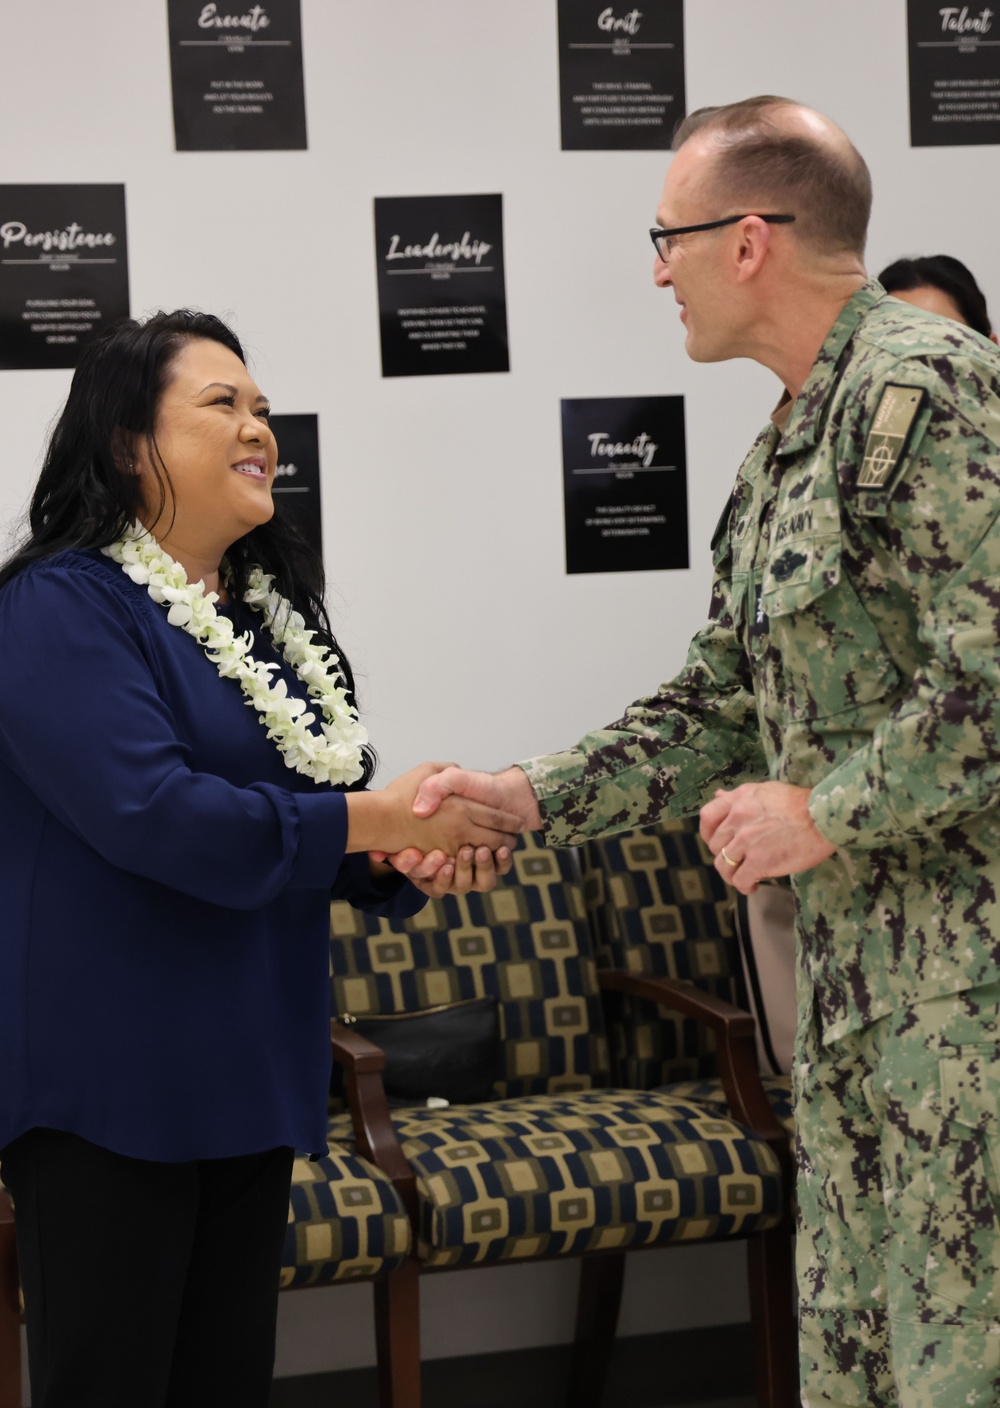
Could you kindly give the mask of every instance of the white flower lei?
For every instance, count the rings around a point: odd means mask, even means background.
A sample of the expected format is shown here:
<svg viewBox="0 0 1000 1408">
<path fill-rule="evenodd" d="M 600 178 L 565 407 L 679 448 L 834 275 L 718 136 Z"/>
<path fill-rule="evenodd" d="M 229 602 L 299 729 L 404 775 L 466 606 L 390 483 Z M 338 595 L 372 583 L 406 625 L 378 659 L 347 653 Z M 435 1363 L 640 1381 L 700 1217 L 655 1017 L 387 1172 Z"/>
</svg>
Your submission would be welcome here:
<svg viewBox="0 0 1000 1408">
<path fill-rule="evenodd" d="M 236 636 L 231 622 L 215 610 L 218 594 L 205 591 L 203 582 L 189 583 L 184 568 L 168 555 L 138 521 L 102 552 L 120 564 L 124 572 L 137 584 L 146 586 L 152 600 L 168 607 L 167 620 L 196 638 L 223 678 L 235 678 L 284 758 L 285 765 L 322 783 L 349 784 L 362 777 L 361 751 L 368 737 L 347 697 L 337 655 L 312 643 L 313 632 L 306 629 L 303 617 L 273 587 L 273 578 L 253 566 L 243 601 L 262 615 L 274 642 L 318 704 L 324 716 L 319 735 L 308 730 L 315 718 L 302 700 L 289 695 L 285 680 L 270 681 L 279 666 L 256 661 L 249 653 L 254 641 L 251 632 Z"/>
</svg>

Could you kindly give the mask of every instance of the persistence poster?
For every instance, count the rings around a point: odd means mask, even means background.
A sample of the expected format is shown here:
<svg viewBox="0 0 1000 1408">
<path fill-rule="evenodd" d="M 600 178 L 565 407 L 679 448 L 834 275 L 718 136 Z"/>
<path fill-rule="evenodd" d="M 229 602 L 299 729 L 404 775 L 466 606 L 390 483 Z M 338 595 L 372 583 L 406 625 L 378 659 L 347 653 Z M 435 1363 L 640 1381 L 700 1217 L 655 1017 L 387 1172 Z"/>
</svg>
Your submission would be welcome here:
<svg viewBox="0 0 1000 1408">
<path fill-rule="evenodd" d="M 269 422 L 277 443 L 278 459 L 272 492 L 275 500 L 276 511 L 295 525 L 309 544 L 322 556 L 322 524 L 321 517 L 318 418 L 316 414 L 283 414 L 272 416 Z"/>
<path fill-rule="evenodd" d="M 908 0 L 909 93 L 911 145 L 915 147 L 1000 144 L 1000 20 L 997 9 L 974 5 L 942 5 L 936 0 Z"/>
<path fill-rule="evenodd" d="M 250 5 L 222 0 L 168 0 L 170 58 L 176 147 L 178 151 L 297 150 L 307 147 L 302 54 L 300 0 L 270 0 Z"/>
<path fill-rule="evenodd" d="M 503 249 L 502 197 L 498 194 L 388 197 L 375 199 L 375 234 L 383 377 L 479 372 L 507 372 L 509 364 Z"/>
<path fill-rule="evenodd" d="M 567 574 L 688 568 L 689 564 L 684 407 L 682 396 L 564 399 L 562 405 L 566 563 Z"/>
<path fill-rule="evenodd" d="M 657 0 L 657 4 L 631 8 L 623 4 L 602 5 L 600 0 L 558 0 L 562 150 L 668 150 L 674 129 L 684 116 L 686 103 L 683 26 L 683 0 Z"/>
<path fill-rule="evenodd" d="M 75 367 L 83 348 L 107 325 L 129 314 L 129 295 L 124 185 L 38 185 L 0 185 L 0 369 Z"/>
</svg>

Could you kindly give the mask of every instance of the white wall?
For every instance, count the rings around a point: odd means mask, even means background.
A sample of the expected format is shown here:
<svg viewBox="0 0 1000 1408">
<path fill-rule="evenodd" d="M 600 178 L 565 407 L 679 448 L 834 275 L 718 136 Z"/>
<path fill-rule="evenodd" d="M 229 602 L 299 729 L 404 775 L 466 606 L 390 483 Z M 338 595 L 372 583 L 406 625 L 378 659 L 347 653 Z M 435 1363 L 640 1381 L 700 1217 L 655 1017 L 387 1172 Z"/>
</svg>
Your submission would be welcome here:
<svg viewBox="0 0 1000 1408">
<path fill-rule="evenodd" d="M 8 0 L 0 12 L 0 182 L 125 182 L 133 310 L 192 304 L 232 317 L 277 412 L 319 412 L 328 572 L 337 631 L 363 678 L 362 701 L 387 777 L 429 755 L 488 767 L 567 744 L 675 670 L 708 599 L 707 543 L 744 449 L 778 395 L 777 382 L 755 366 L 688 364 L 672 298 L 652 289 L 649 239 L 667 155 L 559 152 L 555 0 L 302 0 L 310 151 L 299 153 L 177 153 L 173 150 L 165 4 L 130 0 Z M 901 253 L 953 252 L 972 266 L 1000 318 L 1000 269 L 995 253 L 998 148 L 909 149 L 903 0 L 689 0 L 686 10 L 689 107 L 770 91 L 797 96 L 838 118 L 871 163 L 877 193 L 869 259 L 873 271 Z M 373 195 L 503 192 L 511 363 L 510 375 L 380 379 L 372 213 Z M 684 394 L 686 398 L 692 557 L 691 571 L 566 577 L 563 564 L 559 397 Z M 69 372 L 0 372 L 0 413 L 6 444 L 0 487 L 0 519 L 6 524 L 28 499 L 45 430 L 68 386 Z M 492 1276 L 498 1344 L 521 1310 L 520 1285 L 573 1275 L 571 1268 L 528 1268 Z M 662 1266 L 662 1293 L 649 1293 L 663 1328 L 677 1324 L 691 1295 L 674 1261 L 651 1256 L 636 1263 Z M 450 1282 L 445 1277 L 428 1291 L 443 1307 L 434 1352 L 461 1353 L 462 1335 L 448 1334 Z M 313 1296 L 285 1298 L 283 1326 L 312 1315 Z M 529 1319 L 549 1336 L 568 1336 L 563 1310 Z M 328 1293 L 338 1318 L 368 1293 L 341 1289 Z M 733 1307 L 706 1300 L 696 1314 L 723 1322 Z M 358 1362 L 332 1347 L 327 1362 Z"/>
</svg>

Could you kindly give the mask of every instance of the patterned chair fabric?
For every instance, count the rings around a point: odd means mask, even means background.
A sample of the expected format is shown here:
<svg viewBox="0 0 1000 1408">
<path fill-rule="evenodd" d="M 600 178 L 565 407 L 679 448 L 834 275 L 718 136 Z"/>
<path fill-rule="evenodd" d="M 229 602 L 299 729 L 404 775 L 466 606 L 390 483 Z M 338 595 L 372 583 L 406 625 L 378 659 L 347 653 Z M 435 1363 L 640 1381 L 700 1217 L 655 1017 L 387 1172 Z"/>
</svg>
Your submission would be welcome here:
<svg viewBox="0 0 1000 1408">
<path fill-rule="evenodd" d="M 281 1289 L 368 1278 L 397 1269 L 410 1253 L 412 1244 L 411 1228 L 405 1208 L 389 1178 L 353 1151 L 353 1134 L 349 1144 L 330 1138 L 327 1155 L 314 1162 L 300 1156 L 294 1163 L 280 1283 Z"/>
<path fill-rule="evenodd" d="M 749 1007 L 732 913 L 734 897 L 714 868 L 712 855 L 699 836 L 695 819 L 663 820 L 657 827 L 588 842 L 584 849 L 584 893 L 595 941 L 597 966 L 648 975 L 682 979 L 748 1011 Z M 724 1113 L 728 1105 L 716 1074 L 715 1045 L 711 1032 L 689 1019 L 625 995 L 608 994 L 607 1011 L 613 1077 L 617 1083 L 645 1090 L 658 1089 Z M 790 1079 L 766 1077 L 763 1083 L 776 1114 L 790 1132 L 792 1127 Z"/>
<path fill-rule="evenodd" d="M 544 848 L 532 835 L 514 853 L 514 869 L 493 892 L 433 900 L 416 917 L 400 922 L 374 919 L 339 901 L 331 905 L 331 977 L 334 1013 L 356 1015 L 413 1011 L 470 998 L 493 996 L 499 1003 L 505 1069 L 496 1087 L 497 1098 L 582 1091 L 608 1083 L 609 1065 L 593 951 L 575 853 Z"/>
<path fill-rule="evenodd" d="M 418 1255 L 423 1266 L 435 1268 L 635 1248 L 748 1234 L 776 1226 L 782 1214 L 779 1162 L 771 1148 L 723 1115 L 714 1115 L 695 1103 L 635 1091 L 605 1090 L 579 1093 L 569 1097 L 539 1096 L 444 1110 L 413 1108 L 395 1112 L 392 1118 L 407 1159 L 416 1173 L 419 1205 Z M 352 1138 L 349 1115 L 335 1117 L 332 1130 L 347 1146 Z"/>
</svg>

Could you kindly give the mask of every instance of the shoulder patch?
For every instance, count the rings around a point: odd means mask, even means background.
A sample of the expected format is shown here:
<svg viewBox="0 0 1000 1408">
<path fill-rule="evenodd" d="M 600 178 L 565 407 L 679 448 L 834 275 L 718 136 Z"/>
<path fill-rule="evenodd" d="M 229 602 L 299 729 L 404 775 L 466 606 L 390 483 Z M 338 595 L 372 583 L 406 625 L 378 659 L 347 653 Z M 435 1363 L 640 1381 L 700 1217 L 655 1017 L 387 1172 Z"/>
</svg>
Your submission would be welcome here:
<svg viewBox="0 0 1000 1408">
<path fill-rule="evenodd" d="M 862 465 L 857 480 L 857 487 L 868 489 L 885 489 L 904 455 L 913 425 L 926 397 L 925 388 L 888 383 L 884 388 L 867 438 Z"/>
</svg>

